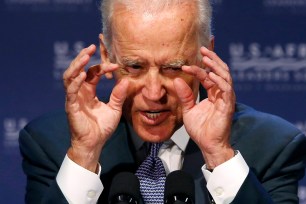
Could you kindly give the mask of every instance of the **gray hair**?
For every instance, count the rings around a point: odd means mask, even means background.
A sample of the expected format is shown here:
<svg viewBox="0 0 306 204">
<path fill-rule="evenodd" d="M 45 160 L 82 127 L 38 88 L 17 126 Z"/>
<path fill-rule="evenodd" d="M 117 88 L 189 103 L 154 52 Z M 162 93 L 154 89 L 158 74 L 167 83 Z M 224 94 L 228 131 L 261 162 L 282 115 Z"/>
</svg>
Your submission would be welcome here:
<svg viewBox="0 0 306 204">
<path fill-rule="evenodd" d="M 146 11 L 153 13 L 155 12 L 159 12 L 168 6 L 173 5 L 177 5 L 184 1 L 193 1 L 197 3 L 198 9 L 198 19 L 199 29 L 200 43 L 205 46 L 207 46 L 210 40 L 211 34 L 211 29 L 212 9 L 209 0 L 142 0 L 142 5 Z M 111 52 L 112 32 L 111 27 L 113 11 L 113 7 L 115 2 L 121 3 L 127 6 L 128 9 L 139 8 L 139 5 L 134 5 L 135 0 L 102 0 L 101 6 L 102 18 L 102 22 L 104 38 L 104 43 L 108 51 Z"/>
</svg>

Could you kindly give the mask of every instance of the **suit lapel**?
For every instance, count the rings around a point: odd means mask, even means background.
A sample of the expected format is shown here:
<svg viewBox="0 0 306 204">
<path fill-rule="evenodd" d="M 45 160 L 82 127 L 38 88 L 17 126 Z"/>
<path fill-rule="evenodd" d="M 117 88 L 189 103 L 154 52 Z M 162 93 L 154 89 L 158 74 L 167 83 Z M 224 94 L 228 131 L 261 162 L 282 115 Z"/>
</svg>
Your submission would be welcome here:
<svg viewBox="0 0 306 204">
<path fill-rule="evenodd" d="M 127 127 L 125 123 L 119 123 L 118 127 L 116 131 L 105 145 L 102 152 L 100 159 L 100 163 L 102 168 L 101 176 L 100 177 L 102 181 L 104 188 L 103 192 L 99 199 L 98 203 L 108 203 L 108 198 L 109 190 L 113 177 L 120 172 L 135 172 L 137 167 L 134 160 L 132 152 L 133 147 L 132 147 L 128 138 L 128 131 Z"/>
<path fill-rule="evenodd" d="M 205 162 L 204 161 L 202 154 L 200 150 L 193 140 L 190 139 L 186 148 L 182 170 L 183 170 L 193 176 L 195 184 L 195 196 L 196 198 L 195 203 L 199 203 L 208 204 L 210 203 L 209 200 L 208 192 L 206 186 L 206 182 L 204 178 L 202 173 L 201 168 Z"/>
</svg>

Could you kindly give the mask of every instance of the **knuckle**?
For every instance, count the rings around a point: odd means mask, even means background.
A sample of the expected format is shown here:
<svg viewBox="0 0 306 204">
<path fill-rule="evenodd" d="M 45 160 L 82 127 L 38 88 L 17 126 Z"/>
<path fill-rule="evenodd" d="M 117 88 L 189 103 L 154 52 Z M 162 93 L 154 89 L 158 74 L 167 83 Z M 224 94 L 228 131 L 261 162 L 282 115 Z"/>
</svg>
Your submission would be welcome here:
<svg viewBox="0 0 306 204">
<path fill-rule="evenodd" d="M 228 92 L 232 92 L 233 90 L 232 86 L 229 85 L 229 84 L 225 87 L 225 91 Z"/>
<path fill-rule="evenodd" d="M 210 52 L 213 57 L 217 57 L 217 54 L 215 52 L 211 51 Z"/>
<path fill-rule="evenodd" d="M 228 64 L 224 62 L 224 68 L 227 70 L 229 70 L 229 68 Z"/>
<path fill-rule="evenodd" d="M 63 73 L 62 77 L 65 82 L 68 78 L 67 74 L 68 76 L 67 70 Z"/>
</svg>

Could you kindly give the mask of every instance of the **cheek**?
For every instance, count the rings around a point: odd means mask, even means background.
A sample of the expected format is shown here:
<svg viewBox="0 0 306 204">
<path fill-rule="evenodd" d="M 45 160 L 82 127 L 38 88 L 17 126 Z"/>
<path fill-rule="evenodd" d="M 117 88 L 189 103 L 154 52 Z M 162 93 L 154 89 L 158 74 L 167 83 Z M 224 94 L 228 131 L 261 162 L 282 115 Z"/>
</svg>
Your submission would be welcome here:
<svg viewBox="0 0 306 204">
<path fill-rule="evenodd" d="M 181 77 L 187 84 L 191 89 L 194 95 L 194 99 L 196 100 L 198 96 L 200 83 L 199 80 L 195 79 L 194 77 L 189 75 L 185 75 L 184 77 Z"/>
<path fill-rule="evenodd" d="M 126 119 L 131 120 L 132 114 L 135 107 L 135 104 L 139 103 L 141 99 L 141 97 L 139 93 L 141 92 L 141 86 L 139 82 L 128 77 L 126 77 L 129 81 L 129 86 L 127 92 L 127 97 L 123 105 L 123 113 Z M 121 79 L 125 76 L 120 75 L 118 79 Z"/>
</svg>

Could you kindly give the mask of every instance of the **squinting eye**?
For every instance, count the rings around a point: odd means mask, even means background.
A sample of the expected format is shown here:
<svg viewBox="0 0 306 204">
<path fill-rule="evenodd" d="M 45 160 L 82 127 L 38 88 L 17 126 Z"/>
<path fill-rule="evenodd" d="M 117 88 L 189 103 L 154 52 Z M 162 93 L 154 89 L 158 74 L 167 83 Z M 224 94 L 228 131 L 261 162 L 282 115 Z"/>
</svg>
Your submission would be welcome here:
<svg viewBox="0 0 306 204">
<path fill-rule="evenodd" d="M 165 67 L 164 69 L 163 67 L 163 72 L 169 72 L 173 73 L 182 71 L 181 67 Z"/>
<path fill-rule="evenodd" d="M 131 68 L 135 69 L 139 69 L 143 68 L 139 65 L 133 65 L 129 67 L 131 67 Z"/>
<path fill-rule="evenodd" d="M 125 67 L 126 71 L 127 71 L 132 74 L 136 74 L 140 72 L 142 68 L 142 66 L 138 65 L 130 65 L 132 66 L 127 66 Z"/>
</svg>

